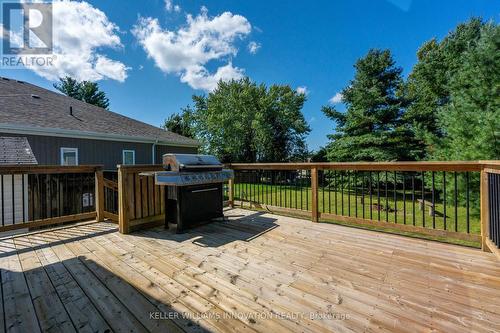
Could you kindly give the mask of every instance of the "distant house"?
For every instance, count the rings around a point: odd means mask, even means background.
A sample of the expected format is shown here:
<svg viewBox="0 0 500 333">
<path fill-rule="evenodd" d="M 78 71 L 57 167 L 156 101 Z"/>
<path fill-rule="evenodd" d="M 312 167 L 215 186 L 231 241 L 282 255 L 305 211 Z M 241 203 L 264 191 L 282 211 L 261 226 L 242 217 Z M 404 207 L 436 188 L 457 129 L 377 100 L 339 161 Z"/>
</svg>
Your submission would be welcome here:
<svg viewBox="0 0 500 333">
<path fill-rule="evenodd" d="M 2 225 L 6 225 L 23 222 L 28 215 L 28 175 L 24 174 L 18 174 L 6 175 L 2 174 L 0 177 L 0 216 L 2 220 Z M 0 137 L 0 166 L 5 165 L 33 165 L 38 163 L 31 149 L 27 139 L 24 137 Z"/>
<path fill-rule="evenodd" d="M 28 83 L 0 77 L 0 136 L 17 137 L 26 138 L 39 165 L 68 165 L 103 164 L 105 170 L 111 171 L 116 170 L 116 164 L 159 164 L 163 154 L 172 152 L 179 153 L 196 153 L 199 145 L 197 141 L 127 117 Z"/>
<path fill-rule="evenodd" d="M 29 143 L 26 137 L 4 137 L 0 136 L 0 165 L 32 165 L 38 163 L 32 151 Z"/>
</svg>

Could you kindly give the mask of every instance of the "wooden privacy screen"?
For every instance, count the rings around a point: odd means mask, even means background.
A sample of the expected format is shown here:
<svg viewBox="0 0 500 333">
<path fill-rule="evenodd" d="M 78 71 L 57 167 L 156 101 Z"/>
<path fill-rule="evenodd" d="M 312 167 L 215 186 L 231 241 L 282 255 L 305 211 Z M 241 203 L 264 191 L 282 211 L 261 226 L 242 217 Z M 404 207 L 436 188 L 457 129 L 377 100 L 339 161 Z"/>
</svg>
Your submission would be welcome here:
<svg viewBox="0 0 500 333">
<path fill-rule="evenodd" d="M 155 186 L 153 177 L 140 175 L 143 172 L 164 170 L 162 165 L 138 165 L 130 166 L 118 165 L 118 206 L 119 224 L 120 232 L 127 233 L 145 227 L 157 225 L 164 223 L 165 213 L 165 186 Z"/>
</svg>

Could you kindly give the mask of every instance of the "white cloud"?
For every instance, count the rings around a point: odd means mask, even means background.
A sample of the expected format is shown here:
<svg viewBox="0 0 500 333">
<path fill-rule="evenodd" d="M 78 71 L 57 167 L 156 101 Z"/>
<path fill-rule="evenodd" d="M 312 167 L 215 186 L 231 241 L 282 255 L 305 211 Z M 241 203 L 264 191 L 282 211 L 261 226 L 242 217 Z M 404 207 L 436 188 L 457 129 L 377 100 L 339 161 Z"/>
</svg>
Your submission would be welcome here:
<svg viewBox="0 0 500 333">
<path fill-rule="evenodd" d="M 261 44 L 258 43 L 254 41 L 251 41 L 248 45 L 248 49 L 251 54 L 256 54 L 261 47 Z"/>
<path fill-rule="evenodd" d="M 102 55 L 98 55 L 97 60 L 95 64 L 95 68 L 96 72 L 105 77 L 122 82 L 127 78 L 127 70 L 126 66 L 122 63 L 117 61 L 112 60 Z"/>
<path fill-rule="evenodd" d="M 196 89 L 202 89 L 208 91 L 213 90 L 219 80 L 239 79 L 243 76 L 243 69 L 233 66 L 231 60 L 227 57 L 236 56 L 238 50 L 235 45 L 235 41 L 248 35 L 251 31 L 251 25 L 245 17 L 226 12 L 214 17 L 209 17 L 206 8 L 202 7 L 201 13 L 194 17 L 188 13 L 186 24 L 177 30 L 170 31 L 161 27 L 157 18 L 140 18 L 138 23 L 134 27 L 132 31 L 150 58 L 154 60 L 156 66 L 167 74 L 173 73 L 179 75 L 181 81 Z M 222 61 L 226 63 L 218 67 L 212 75 L 205 66 L 211 61 Z"/>
<path fill-rule="evenodd" d="M 180 78 L 182 82 L 189 84 L 193 89 L 199 89 L 207 91 L 211 91 L 217 87 L 217 83 L 221 80 L 226 81 L 233 79 L 237 80 L 243 77 L 244 73 L 242 69 L 233 66 L 231 62 L 226 65 L 222 66 L 218 68 L 214 74 L 210 74 L 205 67 L 201 66 L 196 66 L 190 67 L 182 74 Z"/>
<path fill-rule="evenodd" d="M 333 97 L 329 99 L 329 102 L 332 104 L 337 104 L 342 103 L 343 95 L 339 92 L 337 92 Z"/>
<path fill-rule="evenodd" d="M 309 91 L 306 86 L 300 86 L 296 88 L 297 93 L 307 95 L 309 94 Z"/>
<path fill-rule="evenodd" d="M 171 0 L 165 0 L 165 7 L 168 12 L 180 12 L 181 8 L 179 5 L 174 5 L 173 1 Z"/>
<path fill-rule="evenodd" d="M 29 68 L 36 73 L 49 80 L 56 80 L 60 77 L 71 76 L 78 80 L 90 80 L 95 81 L 105 79 L 111 79 L 123 82 L 127 77 L 128 68 L 121 62 L 107 58 L 100 50 L 106 48 L 119 49 L 123 46 L 118 35 L 120 29 L 108 19 L 105 13 L 86 2 L 80 2 L 64 0 L 53 1 L 53 53 L 54 57 L 53 66 L 33 66 Z"/>
</svg>

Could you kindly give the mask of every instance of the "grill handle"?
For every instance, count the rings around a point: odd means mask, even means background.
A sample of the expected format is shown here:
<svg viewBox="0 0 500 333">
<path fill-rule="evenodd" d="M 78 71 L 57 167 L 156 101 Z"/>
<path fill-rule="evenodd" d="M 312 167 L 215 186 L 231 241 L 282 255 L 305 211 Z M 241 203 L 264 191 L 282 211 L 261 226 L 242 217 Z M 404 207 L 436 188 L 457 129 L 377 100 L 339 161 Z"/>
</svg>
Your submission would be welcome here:
<svg viewBox="0 0 500 333">
<path fill-rule="evenodd" d="M 203 192 L 216 191 L 219 189 L 217 188 L 209 188 L 207 189 L 194 190 L 190 192 L 192 193 L 198 193 Z"/>
<path fill-rule="evenodd" d="M 223 165 L 199 165 L 195 164 L 191 165 L 180 164 L 180 168 L 181 170 L 184 169 L 221 169 L 223 168 Z"/>
</svg>

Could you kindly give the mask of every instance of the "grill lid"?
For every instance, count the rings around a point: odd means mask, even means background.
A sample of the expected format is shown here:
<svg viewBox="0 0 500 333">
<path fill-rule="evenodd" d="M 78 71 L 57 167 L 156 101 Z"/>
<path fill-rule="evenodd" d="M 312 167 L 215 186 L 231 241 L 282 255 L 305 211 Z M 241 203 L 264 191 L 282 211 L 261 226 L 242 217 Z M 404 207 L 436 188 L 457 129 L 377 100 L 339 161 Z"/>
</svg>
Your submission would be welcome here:
<svg viewBox="0 0 500 333">
<path fill-rule="evenodd" d="M 163 164 L 165 169 L 169 171 L 185 171 L 208 170 L 220 170 L 224 167 L 215 156 L 209 155 L 187 154 L 163 154 Z"/>
<path fill-rule="evenodd" d="M 178 172 L 166 171 L 155 172 L 147 175 L 154 175 L 156 185 L 180 186 L 195 185 L 215 183 L 224 183 L 230 179 L 234 178 L 234 172 L 231 170 L 225 169 L 220 171 L 196 172 L 187 172 L 183 173 Z"/>
</svg>

